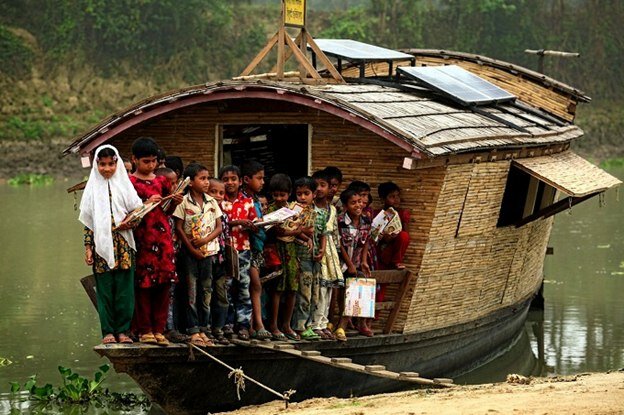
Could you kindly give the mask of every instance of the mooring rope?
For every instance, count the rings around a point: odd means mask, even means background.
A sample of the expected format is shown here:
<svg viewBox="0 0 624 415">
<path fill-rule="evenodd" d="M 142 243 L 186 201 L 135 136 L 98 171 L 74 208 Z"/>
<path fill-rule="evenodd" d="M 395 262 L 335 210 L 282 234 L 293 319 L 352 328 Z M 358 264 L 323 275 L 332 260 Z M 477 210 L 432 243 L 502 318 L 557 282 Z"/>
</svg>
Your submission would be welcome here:
<svg viewBox="0 0 624 415">
<path fill-rule="evenodd" d="M 204 350 L 193 344 L 189 343 L 189 349 L 191 353 L 191 359 L 194 359 L 192 349 L 195 349 L 206 356 L 230 370 L 228 377 L 229 378 L 233 377 L 236 388 L 238 400 L 240 400 L 240 390 L 245 391 L 245 379 L 250 381 L 277 396 L 285 402 L 286 407 L 288 407 L 288 403 L 291 395 L 297 392 L 291 389 L 283 393 L 278 392 L 248 376 L 243 372 L 242 367 L 236 369 L 230 366 L 226 363 L 213 356 Z"/>
</svg>

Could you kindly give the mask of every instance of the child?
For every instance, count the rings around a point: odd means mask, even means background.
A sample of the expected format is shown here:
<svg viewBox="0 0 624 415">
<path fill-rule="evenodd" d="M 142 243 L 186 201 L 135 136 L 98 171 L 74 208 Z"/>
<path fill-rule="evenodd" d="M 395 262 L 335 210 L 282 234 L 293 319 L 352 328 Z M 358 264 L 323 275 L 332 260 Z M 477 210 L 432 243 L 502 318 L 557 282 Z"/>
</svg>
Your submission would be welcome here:
<svg viewBox="0 0 624 415">
<path fill-rule="evenodd" d="M 371 189 L 369 185 L 363 181 L 355 180 L 349 184 L 348 188 L 355 190 L 361 197 L 363 205 L 362 215 L 367 217 L 371 223 L 374 218 L 374 213 L 371 206 L 372 202 Z M 371 243 L 368 248 L 368 262 L 371 270 L 375 270 L 379 268 L 378 263 L 377 248 L 375 244 Z"/>
<path fill-rule="evenodd" d="M 252 307 L 252 325 L 253 332 L 251 337 L 259 340 L 263 340 L 271 338 L 271 333 L 265 329 L 262 320 L 262 306 L 261 302 L 262 288 L 260 280 L 260 270 L 264 265 L 263 253 L 266 236 L 264 230 L 258 228 L 258 231 L 250 235 L 251 249 L 250 282 L 250 291 Z M 253 200 L 256 213 L 258 219 L 262 217 L 262 211 L 259 199 L 257 195 L 264 185 L 264 166 L 258 162 L 253 160 L 249 160 L 243 164 L 242 172 L 243 178 L 243 194 Z"/>
<path fill-rule="evenodd" d="M 163 335 L 166 323 L 169 304 L 169 293 L 171 284 L 177 282 L 175 263 L 175 255 L 167 213 L 159 206 L 144 216 L 134 233 L 137 241 L 136 280 L 135 327 L 138 332 L 140 342 L 166 346 L 170 343 Z M 130 179 L 140 198 L 144 200 L 159 201 L 171 192 L 169 181 L 164 177 L 156 177 L 154 172 L 156 168 L 159 148 L 152 138 L 140 137 L 132 145 L 133 163 L 136 169 Z M 183 201 L 181 194 L 173 196 L 170 211 Z"/>
<path fill-rule="evenodd" d="M 266 195 L 262 194 L 258 194 L 257 197 L 257 199 L 260 205 L 262 215 L 266 215 L 267 214 L 268 204 L 268 200 Z"/>
<path fill-rule="evenodd" d="M 281 263 L 282 275 L 275 280 L 269 282 L 271 297 L 271 304 L 269 329 L 274 340 L 300 340 L 299 336 L 291 327 L 291 322 L 294 310 L 297 292 L 299 287 L 298 274 L 299 267 L 296 254 L 295 237 L 301 233 L 299 223 L 294 220 L 288 220 L 283 225 L 273 227 L 269 235 L 269 240 L 272 244 L 275 239 L 275 244 Z M 283 207 L 289 207 L 288 200 L 292 190 L 292 183 L 290 177 L 284 174 L 279 173 L 272 176 L 269 186 L 273 200 L 266 212 L 271 213 Z M 279 330 L 278 319 L 282 293 L 286 294 L 282 316 L 282 331 Z"/>
<path fill-rule="evenodd" d="M 363 205 L 360 195 L 353 189 L 347 189 L 341 193 L 341 200 L 345 211 L 338 216 L 338 224 L 341 242 L 341 255 L 343 263 L 342 268 L 345 277 L 356 277 L 359 271 L 363 273 L 366 277 L 370 277 L 370 269 L 368 263 L 368 248 L 370 236 L 371 223 L 369 219 L 362 215 Z M 339 297 L 340 307 L 340 319 L 338 327 L 335 333 L 336 339 L 342 341 L 347 341 L 345 330 L 348 321 L 347 317 L 343 316 L 344 308 L 344 289 Z M 360 319 L 360 325 L 359 329 L 360 333 L 368 336 L 372 336 L 372 332 L 368 326 L 368 319 Z"/>
<path fill-rule="evenodd" d="M 165 165 L 168 169 L 169 168 L 175 172 L 179 180 L 182 176 L 182 174 L 184 170 L 184 164 L 180 156 L 166 156 L 165 159 Z"/>
<path fill-rule="evenodd" d="M 218 237 L 221 233 L 222 226 L 221 219 L 222 213 L 216 200 L 207 194 L 209 190 L 209 176 L 207 168 L 197 163 L 190 163 L 184 171 L 184 176 L 191 179 L 188 189 L 182 203 L 178 205 L 173 215 L 175 218 L 176 232 L 183 246 L 182 254 L 188 293 L 188 301 L 186 309 L 191 343 L 200 346 L 213 346 L 212 342 L 205 333 L 211 325 L 210 312 L 213 264 L 219 252 L 219 246 Z"/>
<path fill-rule="evenodd" d="M 246 196 L 240 191 L 241 183 L 241 171 L 236 165 L 223 166 L 219 171 L 219 176 L 225 187 L 225 197 L 222 203 L 222 211 L 228 215 L 230 234 L 233 247 L 238 251 L 239 265 L 239 279 L 232 281 L 234 291 L 233 298 L 239 339 L 248 341 L 252 308 L 249 289 L 250 277 L 249 273 L 251 257 L 250 232 L 256 233 L 257 227 L 252 223 L 257 216 L 253 200 Z"/>
<path fill-rule="evenodd" d="M 383 209 L 394 208 L 398 213 L 401 220 L 402 228 L 401 232 L 395 235 L 384 235 L 379 244 L 380 261 L 386 268 L 405 269 L 404 258 L 410 240 L 408 227 L 410 219 L 410 214 L 409 210 L 400 208 L 400 190 L 399 186 L 392 182 L 388 181 L 380 184 L 378 187 L 378 193 L 380 198 L 383 203 Z"/>
<path fill-rule="evenodd" d="M 318 217 L 326 217 L 326 240 L 324 254 L 321 259 L 321 272 L 319 288 L 318 306 L 313 314 L 312 321 L 312 326 L 315 333 L 319 335 L 321 339 L 334 340 L 332 332 L 328 329 L 330 306 L 332 290 L 335 287 L 339 287 L 344 285 L 344 281 L 341 269 L 340 258 L 338 251 L 340 247 L 339 242 L 337 220 L 337 214 L 335 206 L 331 204 L 329 199 L 330 177 L 326 169 L 314 173 L 312 177 L 315 181 L 317 185 L 314 202 Z"/>
<path fill-rule="evenodd" d="M 173 342 L 186 342 L 188 338 L 177 330 L 182 328 L 178 326 L 186 326 L 186 324 L 180 323 L 179 306 L 176 302 L 176 292 L 180 289 L 179 284 L 171 284 L 169 299 L 169 306 L 166 325 L 166 330 L 164 334 L 167 339 Z M 168 219 L 172 235 L 172 239 L 176 261 L 176 272 L 179 276 L 184 274 L 180 267 L 180 260 L 178 257 L 180 250 L 180 241 L 175 231 L 175 221 L 173 217 L 169 215 Z M 176 188 L 180 176 L 173 170 L 167 167 L 159 167 L 153 172 L 157 176 L 163 176 L 169 181 L 171 188 Z M 166 202 L 162 205 L 164 209 L 169 204 Z M 181 297 L 179 292 L 177 296 L 178 303 Z"/>
<path fill-rule="evenodd" d="M 332 205 L 334 205 L 340 214 L 341 204 L 339 194 L 340 187 L 343 180 L 343 176 L 341 170 L 338 168 L 333 166 L 329 166 L 325 168 L 325 170 L 329 177 L 330 182 L 329 183 L 328 199 Z"/>
<path fill-rule="evenodd" d="M 230 305 L 229 292 L 231 284 L 231 276 L 227 276 L 225 272 L 225 257 L 226 241 L 229 241 L 229 236 L 228 215 L 222 212 L 221 220 L 222 226 L 222 232 L 218 237 L 219 244 L 220 248 L 217 260 L 213 264 L 213 284 L 214 294 L 212 304 L 212 335 L 218 343 L 225 345 L 230 344 L 225 335 L 224 328 L 226 324 Z M 220 180 L 215 178 L 211 178 L 208 192 L 221 206 L 225 196 L 225 188 L 224 183 Z"/>
<path fill-rule="evenodd" d="M 128 334 L 134 310 L 134 260 L 135 242 L 129 226 L 121 223 L 128 213 L 141 206 L 142 202 L 131 183 L 123 163 L 116 148 L 109 145 L 104 145 L 97 148 L 93 165 L 81 202 L 79 219 L 84 225 L 85 263 L 92 266 L 95 277 L 97 302 L 103 340 L 102 344 L 119 343 L 133 343 Z M 121 225 L 115 229 L 116 223 Z"/>
<path fill-rule="evenodd" d="M 325 170 L 329 178 L 328 200 L 336 208 L 336 214 L 342 213 L 342 205 L 340 201 L 339 192 L 343 177 L 341 170 L 339 168 L 332 166 L 327 166 Z M 331 299 L 329 309 L 331 314 L 332 310 L 335 310 L 337 306 L 337 301 L 339 294 L 338 287 L 338 285 L 332 289 Z M 337 247 L 339 253 L 339 235 L 337 229 L 337 223 L 336 221 L 335 236 L 334 241 L 338 248 Z M 327 327 L 330 334 L 334 329 L 334 327 L 330 320 Z"/>
<path fill-rule="evenodd" d="M 324 254 L 327 215 L 322 211 L 319 215 L 314 209 L 313 200 L 317 186 L 315 181 L 310 177 L 306 176 L 296 180 L 294 186 L 298 204 L 304 207 L 300 214 L 301 226 L 301 234 L 297 236 L 306 244 L 300 243 L 296 245 L 299 264 L 299 287 L 294 315 L 295 329 L 303 340 L 316 340 L 321 337 L 312 330 L 311 317 L 317 306 L 318 300 L 318 287 L 321 271 L 320 260 Z"/>
</svg>

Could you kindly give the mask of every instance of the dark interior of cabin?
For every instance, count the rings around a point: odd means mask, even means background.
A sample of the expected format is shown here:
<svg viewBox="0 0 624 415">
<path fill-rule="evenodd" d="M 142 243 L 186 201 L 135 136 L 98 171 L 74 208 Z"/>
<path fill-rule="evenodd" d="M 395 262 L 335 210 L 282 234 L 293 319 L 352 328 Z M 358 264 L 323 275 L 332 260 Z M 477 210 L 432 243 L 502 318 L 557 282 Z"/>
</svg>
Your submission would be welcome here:
<svg viewBox="0 0 624 415">
<path fill-rule="evenodd" d="M 265 165 L 265 177 L 269 178 L 276 173 L 284 173 L 289 175 L 293 181 L 297 178 L 308 174 L 309 157 L 308 152 L 308 124 L 257 124 L 245 125 L 224 125 L 221 139 L 222 151 L 221 165 L 234 164 L 240 166 L 245 160 L 254 159 Z"/>
</svg>

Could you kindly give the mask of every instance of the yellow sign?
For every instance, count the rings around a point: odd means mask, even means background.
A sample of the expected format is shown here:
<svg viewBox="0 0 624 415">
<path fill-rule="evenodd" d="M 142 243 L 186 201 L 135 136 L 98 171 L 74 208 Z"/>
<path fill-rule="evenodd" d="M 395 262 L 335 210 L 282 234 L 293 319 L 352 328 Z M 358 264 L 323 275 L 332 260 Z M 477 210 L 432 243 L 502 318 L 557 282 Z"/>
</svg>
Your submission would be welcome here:
<svg viewBox="0 0 624 415">
<path fill-rule="evenodd" d="M 304 27 L 305 25 L 306 4 L 306 0 L 283 0 L 284 4 L 284 25 L 292 27 Z"/>
</svg>

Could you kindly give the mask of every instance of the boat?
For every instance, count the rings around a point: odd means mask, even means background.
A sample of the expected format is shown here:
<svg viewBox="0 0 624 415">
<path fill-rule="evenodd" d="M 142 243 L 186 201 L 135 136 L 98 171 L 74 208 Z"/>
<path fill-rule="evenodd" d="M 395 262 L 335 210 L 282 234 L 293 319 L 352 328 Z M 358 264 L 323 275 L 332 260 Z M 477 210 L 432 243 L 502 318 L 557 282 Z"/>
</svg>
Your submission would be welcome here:
<svg viewBox="0 0 624 415">
<path fill-rule="evenodd" d="M 229 410 L 276 399 L 275 394 L 250 381 L 242 393 L 227 376 L 242 368 L 245 374 L 278 392 L 291 401 L 315 397 L 345 397 L 395 391 L 416 387 L 444 387 L 454 378 L 494 358 L 521 335 L 528 310 L 543 281 L 543 266 L 554 215 L 622 183 L 574 153 L 570 144 L 584 133 L 574 122 L 578 104 L 591 101 L 582 91 L 529 69 L 479 55 L 441 50 L 411 49 L 396 51 L 345 39 L 313 39 L 303 26 L 294 41 L 282 27 L 239 77 L 187 87 L 148 98 L 110 116 L 71 143 L 64 154 L 79 154 L 85 167 L 92 162 L 94 149 L 107 142 L 128 157 L 133 140 L 141 136 L 153 136 L 166 153 L 201 163 L 216 175 L 220 166 L 254 158 L 264 164 L 267 177 L 281 171 L 297 178 L 329 165 L 342 169 L 346 184 L 355 179 L 368 182 L 373 187 L 390 179 L 402 188 L 402 207 L 411 209 L 410 242 L 404 271 L 375 271 L 374 278 L 389 285 L 384 303 L 376 303 L 375 337 L 351 336 L 347 342 L 272 343 L 235 341 L 232 345 L 209 348 L 208 355 L 187 346 L 99 345 L 94 350 L 111 361 L 116 371 L 129 374 L 152 400 L 170 414 L 192 414 Z M 277 68 L 266 74 L 251 73 L 274 45 L 278 48 Z M 284 71 L 286 60 L 294 55 L 299 71 Z"/>
</svg>

